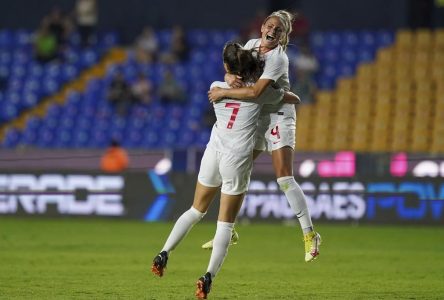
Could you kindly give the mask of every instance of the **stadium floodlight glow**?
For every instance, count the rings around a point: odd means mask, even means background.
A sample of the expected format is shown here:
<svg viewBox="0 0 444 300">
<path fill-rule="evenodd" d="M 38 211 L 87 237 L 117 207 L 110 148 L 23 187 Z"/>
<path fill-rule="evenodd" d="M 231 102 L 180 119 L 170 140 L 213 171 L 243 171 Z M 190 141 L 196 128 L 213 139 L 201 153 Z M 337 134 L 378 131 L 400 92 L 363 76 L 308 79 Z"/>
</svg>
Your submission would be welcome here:
<svg viewBox="0 0 444 300">
<path fill-rule="evenodd" d="M 439 176 L 439 166 L 436 162 L 428 160 L 426 160 L 421 162 L 415 166 L 412 172 L 415 177 L 427 177 L 427 176 L 431 177 L 435 177 Z"/>
<path fill-rule="evenodd" d="M 300 176 L 305 178 L 310 176 L 314 173 L 316 168 L 316 164 L 313 160 L 309 159 L 308 160 L 304 160 L 301 164 L 300 168 L 299 169 L 299 174 Z"/>
<path fill-rule="evenodd" d="M 163 175 L 167 173 L 171 170 L 172 166 L 172 164 L 171 159 L 165 157 L 158 161 L 154 168 L 155 173 L 158 175 Z"/>
</svg>

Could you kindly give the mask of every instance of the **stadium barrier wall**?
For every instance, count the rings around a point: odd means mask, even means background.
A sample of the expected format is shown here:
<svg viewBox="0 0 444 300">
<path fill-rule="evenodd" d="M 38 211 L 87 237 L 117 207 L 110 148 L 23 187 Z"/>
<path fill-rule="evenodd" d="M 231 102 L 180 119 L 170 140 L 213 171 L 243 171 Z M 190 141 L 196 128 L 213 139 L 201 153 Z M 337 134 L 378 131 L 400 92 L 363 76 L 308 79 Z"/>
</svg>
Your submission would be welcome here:
<svg viewBox="0 0 444 300">
<path fill-rule="evenodd" d="M 94 172 L 55 172 L 27 172 L 23 173 L 7 172 L 0 172 L 0 216 L 40 216 L 59 217 L 72 216 L 95 217 L 128 218 L 149 221 L 165 221 L 175 220 L 180 214 L 191 206 L 196 180 L 196 174 L 176 173 L 161 176 L 151 171 L 110 175 Z M 298 181 L 306 194 L 313 221 L 359 223 L 444 224 L 444 182 L 438 178 L 360 178 L 305 178 Z M 295 217 L 284 196 L 279 190 L 273 175 L 252 175 L 249 191 L 239 214 L 239 221 L 295 222 Z M 217 220 L 218 200 L 216 198 L 207 215 L 205 220 Z"/>
</svg>

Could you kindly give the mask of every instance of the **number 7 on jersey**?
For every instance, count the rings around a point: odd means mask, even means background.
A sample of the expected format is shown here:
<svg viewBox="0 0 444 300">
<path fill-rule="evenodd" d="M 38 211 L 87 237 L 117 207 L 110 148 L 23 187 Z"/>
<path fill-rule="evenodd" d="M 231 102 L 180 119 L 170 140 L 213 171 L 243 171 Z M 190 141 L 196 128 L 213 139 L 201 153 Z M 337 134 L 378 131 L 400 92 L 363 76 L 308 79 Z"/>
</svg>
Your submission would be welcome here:
<svg viewBox="0 0 444 300">
<path fill-rule="evenodd" d="M 225 106 L 227 108 L 232 108 L 233 110 L 232 114 L 231 115 L 230 119 L 227 125 L 228 130 L 229 129 L 232 129 L 234 123 L 236 119 L 238 112 L 240 108 L 240 103 L 226 103 Z"/>
</svg>

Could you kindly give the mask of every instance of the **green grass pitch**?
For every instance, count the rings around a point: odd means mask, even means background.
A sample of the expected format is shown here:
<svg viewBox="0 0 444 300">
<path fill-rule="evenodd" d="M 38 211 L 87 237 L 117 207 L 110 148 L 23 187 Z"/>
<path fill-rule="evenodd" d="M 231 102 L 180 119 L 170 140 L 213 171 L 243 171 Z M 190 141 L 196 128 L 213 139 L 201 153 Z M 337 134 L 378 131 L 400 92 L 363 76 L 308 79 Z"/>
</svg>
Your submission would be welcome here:
<svg viewBox="0 0 444 300">
<path fill-rule="evenodd" d="M 444 299 L 444 227 L 320 225 L 316 227 L 324 238 L 320 256 L 314 263 L 303 262 L 303 246 L 299 228 L 277 224 L 253 224 L 238 227 L 241 243 L 231 248 L 220 273 L 214 282 L 209 299 Z M 0 299 L 194 299 L 195 282 L 206 270 L 210 253 L 200 249 L 200 245 L 214 235 L 215 223 L 199 223 L 171 255 L 166 273 L 163 278 L 154 277 L 150 272 L 151 260 L 162 246 L 171 228 L 172 223 L 148 223 L 114 220 L 62 219 L 26 219 L 0 218 Z"/>
</svg>

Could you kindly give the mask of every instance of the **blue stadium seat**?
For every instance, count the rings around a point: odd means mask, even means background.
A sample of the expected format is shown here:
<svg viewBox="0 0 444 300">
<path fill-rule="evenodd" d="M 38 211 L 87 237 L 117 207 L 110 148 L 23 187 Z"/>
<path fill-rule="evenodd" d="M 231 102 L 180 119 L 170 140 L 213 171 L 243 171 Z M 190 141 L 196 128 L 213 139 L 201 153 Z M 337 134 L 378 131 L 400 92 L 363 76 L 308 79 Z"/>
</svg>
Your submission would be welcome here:
<svg viewBox="0 0 444 300">
<path fill-rule="evenodd" d="M 157 37 L 159 42 L 159 46 L 160 50 L 165 50 L 169 48 L 170 46 L 172 33 L 171 30 L 167 29 L 163 29 L 165 30 L 160 30 L 156 32 Z"/>
<path fill-rule="evenodd" d="M 9 129 L 6 133 L 5 137 L 3 141 L 3 146 L 7 148 L 13 148 L 17 146 L 21 138 L 21 132 L 16 129 Z"/>
<path fill-rule="evenodd" d="M 340 47 L 342 42 L 341 35 L 339 32 L 335 31 L 330 31 L 325 33 L 324 47 L 329 48 L 336 48 Z"/>
<path fill-rule="evenodd" d="M 385 30 L 381 30 L 377 32 L 376 37 L 376 42 L 379 48 L 380 47 L 385 47 L 390 45 L 393 44 L 395 37 L 394 32 L 392 31 Z"/>
<path fill-rule="evenodd" d="M 192 46 L 198 49 L 207 47 L 209 43 L 210 37 L 206 30 L 190 30 L 187 35 L 187 38 L 191 46 Z"/>
<path fill-rule="evenodd" d="M 15 46 L 13 44 L 13 39 L 14 39 L 13 35 L 13 31 L 7 29 L 4 29 L 0 30 L 0 48 L 10 48 L 11 46 Z"/>
<path fill-rule="evenodd" d="M 356 47 L 359 43 L 359 37 L 357 32 L 351 31 L 344 31 L 342 34 L 342 46 L 351 47 Z"/>
<path fill-rule="evenodd" d="M 313 51 L 315 51 L 324 47 L 325 43 L 325 39 L 324 32 L 316 31 L 312 33 L 311 33 L 309 37 L 309 39 L 310 47 L 311 47 Z"/>
</svg>

